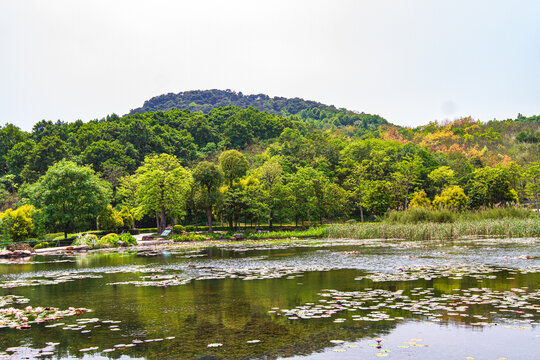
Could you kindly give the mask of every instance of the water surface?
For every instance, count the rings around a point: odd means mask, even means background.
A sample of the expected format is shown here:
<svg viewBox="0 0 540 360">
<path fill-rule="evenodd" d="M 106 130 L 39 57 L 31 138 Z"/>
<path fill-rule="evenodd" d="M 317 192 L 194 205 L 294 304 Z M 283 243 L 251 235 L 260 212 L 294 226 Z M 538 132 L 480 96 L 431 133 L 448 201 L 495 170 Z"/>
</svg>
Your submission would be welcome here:
<svg viewBox="0 0 540 360">
<path fill-rule="evenodd" d="M 420 358 L 463 359 L 470 357 L 478 359 L 537 359 L 540 347 L 539 239 L 487 239 L 444 243 L 373 241 L 332 241 L 316 244 L 305 242 L 288 246 L 237 246 L 213 247 L 191 252 L 183 252 L 172 249 L 155 256 L 139 256 L 135 252 L 113 253 L 96 252 L 68 257 L 36 256 L 30 263 L 0 264 L 0 296 L 15 295 L 27 298 L 30 302 L 13 307 L 38 306 L 61 308 L 79 307 L 93 310 L 78 316 L 42 324 L 35 324 L 29 329 L 0 328 L 0 356 L 15 358 L 96 359 L 246 359 L 250 358 L 339 359 L 377 358 L 400 359 Z"/>
</svg>

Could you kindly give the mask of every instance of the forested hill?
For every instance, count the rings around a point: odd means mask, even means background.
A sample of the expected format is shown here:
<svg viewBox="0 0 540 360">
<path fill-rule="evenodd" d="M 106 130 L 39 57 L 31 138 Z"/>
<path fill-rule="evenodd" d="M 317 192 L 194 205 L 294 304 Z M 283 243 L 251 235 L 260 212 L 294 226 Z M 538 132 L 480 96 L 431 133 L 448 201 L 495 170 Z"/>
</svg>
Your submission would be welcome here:
<svg viewBox="0 0 540 360">
<path fill-rule="evenodd" d="M 146 101 L 142 107 L 131 110 L 130 114 L 144 113 L 150 111 L 166 111 L 174 108 L 209 113 L 212 109 L 229 105 L 245 109 L 249 107 L 253 107 L 261 111 L 277 115 L 289 116 L 296 120 L 302 121 L 316 127 L 341 126 L 356 125 L 366 129 L 389 124 L 387 120 L 377 115 L 358 113 L 349 110 L 298 98 L 270 97 L 264 94 L 247 95 L 229 90 L 197 90 L 181 92 L 177 94 L 171 93 L 154 97 Z"/>
</svg>

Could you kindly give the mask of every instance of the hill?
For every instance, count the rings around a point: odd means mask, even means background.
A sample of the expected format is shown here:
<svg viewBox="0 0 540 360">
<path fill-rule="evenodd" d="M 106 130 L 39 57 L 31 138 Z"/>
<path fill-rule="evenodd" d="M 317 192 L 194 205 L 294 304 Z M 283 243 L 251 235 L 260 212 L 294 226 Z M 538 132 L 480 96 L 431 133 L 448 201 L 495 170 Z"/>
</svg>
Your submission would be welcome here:
<svg viewBox="0 0 540 360">
<path fill-rule="evenodd" d="M 166 111 L 174 108 L 181 109 L 188 109 L 192 111 L 201 111 L 206 114 L 213 109 L 230 105 L 244 109 L 251 107 L 255 108 L 262 112 L 290 117 L 294 120 L 298 120 L 319 128 L 333 126 L 344 126 L 355 125 L 364 129 L 375 129 L 381 125 L 389 125 L 388 121 L 380 116 L 363 113 L 358 113 L 350 110 L 299 98 L 270 97 L 264 94 L 245 95 L 241 92 L 236 92 L 229 90 L 214 90 L 196 90 L 181 92 L 176 94 L 172 93 L 157 96 L 145 101 L 142 107 L 131 110 L 129 114 L 138 114 L 150 111 Z"/>
</svg>

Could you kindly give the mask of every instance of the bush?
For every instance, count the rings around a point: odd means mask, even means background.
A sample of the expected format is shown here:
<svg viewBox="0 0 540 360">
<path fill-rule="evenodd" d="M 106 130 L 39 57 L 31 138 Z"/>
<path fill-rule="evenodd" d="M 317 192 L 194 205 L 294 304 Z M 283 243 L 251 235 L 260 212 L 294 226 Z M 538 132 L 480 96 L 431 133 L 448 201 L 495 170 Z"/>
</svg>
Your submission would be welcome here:
<svg viewBox="0 0 540 360">
<path fill-rule="evenodd" d="M 87 245 L 91 248 L 96 248 L 99 246 L 98 242 L 98 238 L 96 235 L 87 233 L 85 234 L 78 234 L 73 243 L 76 246 Z"/>
<path fill-rule="evenodd" d="M 119 236 L 115 233 L 110 233 L 100 238 L 98 242 L 100 246 L 107 244 L 111 246 L 118 246 Z"/>
<path fill-rule="evenodd" d="M 34 225 L 33 218 L 36 213 L 36 210 L 33 205 L 24 205 L 14 210 L 9 208 L 4 213 L 0 213 L 0 219 L 3 223 L 2 226 L 6 228 L 3 230 L 9 232 L 10 237 L 14 240 L 22 240 L 26 239 L 33 234 Z"/>
<path fill-rule="evenodd" d="M 178 234 L 184 232 L 182 231 L 186 231 L 185 230 L 184 226 L 180 225 L 174 225 L 173 230 L 174 228 L 174 233 Z"/>
<path fill-rule="evenodd" d="M 121 227 L 127 230 L 132 229 L 133 225 L 133 217 L 129 210 L 125 205 L 118 214 L 121 218 L 123 223 Z"/>
<path fill-rule="evenodd" d="M 171 236 L 171 239 L 176 242 L 196 241 L 204 241 L 208 238 L 206 236 L 198 234 L 191 234 L 187 235 L 175 235 Z"/>
<path fill-rule="evenodd" d="M 122 241 L 128 245 L 137 245 L 137 242 L 135 238 L 129 233 L 124 233 L 118 236 L 118 241 Z"/>
<path fill-rule="evenodd" d="M 157 228 L 140 228 L 136 230 L 139 230 L 139 233 L 157 233 Z"/>
<path fill-rule="evenodd" d="M 411 200 L 409 204 L 409 209 L 420 208 L 430 208 L 431 206 L 431 202 L 429 198 L 428 198 L 426 193 L 423 189 L 414 193 Z"/>
<path fill-rule="evenodd" d="M 39 249 L 44 248 L 53 247 L 55 246 L 54 242 L 51 242 L 43 241 L 34 245 L 34 249 Z"/>
<path fill-rule="evenodd" d="M 123 220 L 119 212 L 114 209 L 110 204 L 97 216 L 97 223 L 100 229 L 109 230 L 116 230 L 124 226 Z"/>
<path fill-rule="evenodd" d="M 469 198 L 465 194 L 462 188 L 458 186 L 451 186 L 442 191 L 441 195 L 436 195 L 433 201 L 433 207 L 438 208 L 442 208 L 460 210 L 464 210 L 468 206 L 469 202 Z"/>
</svg>

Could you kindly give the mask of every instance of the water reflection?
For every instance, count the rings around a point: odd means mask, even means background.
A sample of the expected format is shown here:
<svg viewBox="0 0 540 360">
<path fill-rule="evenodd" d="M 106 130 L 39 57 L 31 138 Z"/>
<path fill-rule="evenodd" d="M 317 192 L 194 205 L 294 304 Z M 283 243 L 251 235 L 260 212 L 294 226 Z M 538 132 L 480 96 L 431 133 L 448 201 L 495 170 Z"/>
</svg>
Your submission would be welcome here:
<svg viewBox="0 0 540 360">
<path fill-rule="evenodd" d="M 50 327 L 35 324 L 30 330 L 1 329 L 0 350 L 20 346 L 36 349 L 45 348 L 47 342 L 59 342 L 54 351 L 54 358 L 107 357 L 117 359 L 123 356 L 152 359 L 173 358 L 274 358 L 301 355 L 315 356 L 337 345 L 329 341 L 339 339 L 351 344 L 378 337 L 392 336 L 399 328 L 413 325 L 426 332 L 434 327 L 447 326 L 451 334 L 461 329 L 471 332 L 490 327 L 486 325 L 471 325 L 480 322 L 497 323 L 510 333 L 523 326 L 522 332 L 529 334 L 538 322 L 537 308 L 540 304 L 537 291 L 539 280 L 537 260 L 515 261 L 510 264 L 501 260 L 504 256 L 511 258 L 519 256 L 525 248 L 481 244 L 482 252 L 468 247 L 400 247 L 384 243 L 367 246 L 344 244 L 327 247 L 299 247 L 275 249 L 226 249 L 215 247 L 187 254 L 172 251 L 166 256 L 145 257 L 132 253 L 93 253 L 71 258 L 36 257 L 32 263 L 0 265 L 0 282 L 48 276 L 53 277 L 66 272 L 77 274 L 98 274 L 100 278 L 86 277 L 50 285 L 26 286 L 0 289 L 0 296 L 12 294 L 29 298 L 31 306 L 51 306 L 65 309 L 71 306 L 90 308 L 94 311 L 81 317 L 100 319 L 77 331 L 66 326 Z M 304 271 L 298 275 L 269 279 L 221 278 L 217 279 L 193 280 L 184 285 L 163 287 L 106 284 L 137 281 L 155 271 L 165 274 L 195 275 L 202 271 L 230 271 L 250 269 L 295 267 L 306 268 L 325 266 L 329 271 Z M 442 275 L 437 277 L 389 281 L 374 281 L 368 276 L 375 271 L 383 274 L 400 266 L 419 264 L 435 267 L 442 264 L 463 263 L 465 258 L 472 265 L 492 264 L 487 277 Z M 504 304 L 471 304 L 463 311 L 442 310 L 436 305 L 458 308 L 467 294 L 468 301 L 478 295 L 486 302 L 498 296 L 511 301 L 511 292 L 516 294 L 516 307 L 501 308 Z M 298 315 L 284 311 L 308 306 L 312 308 L 320 305 L 347 308 L 328 317 L 289 318 Z M 418 307 L 410 308 L 410 304 L 427 301 L 435 309 Z M 407 296 L 390 302 L 386 296 L 391 293 Z M 529 253 L 538 251 L 538 245 L 529 243 L 526 248 Z M 349 302 L 357 295 L 362 304 L 352 307 Z M 504 331 L 491 333 L 490 337 L 500 338 L 505 335 Z M 77 323 L 75 318 L 61 320 L 67 325 Z M 366 319 L 368 313 L 381 314 L 380 318 Z M 98 346 L 96 351 L 79 351 Z M 533 347 L 533 337 L 525 346 Z M 208 347 L 209 344 L 224 344 L 219 347 Z M 354 353 L 352 348 L 347 348 L 347 354 Z M 392 358 L 400 358 L 400 354 L 393 354 Z M 115 351 L 103 353 L 106 348 Z M 530 322 L 515 322 L 524 319 Z"/>
</svg>

